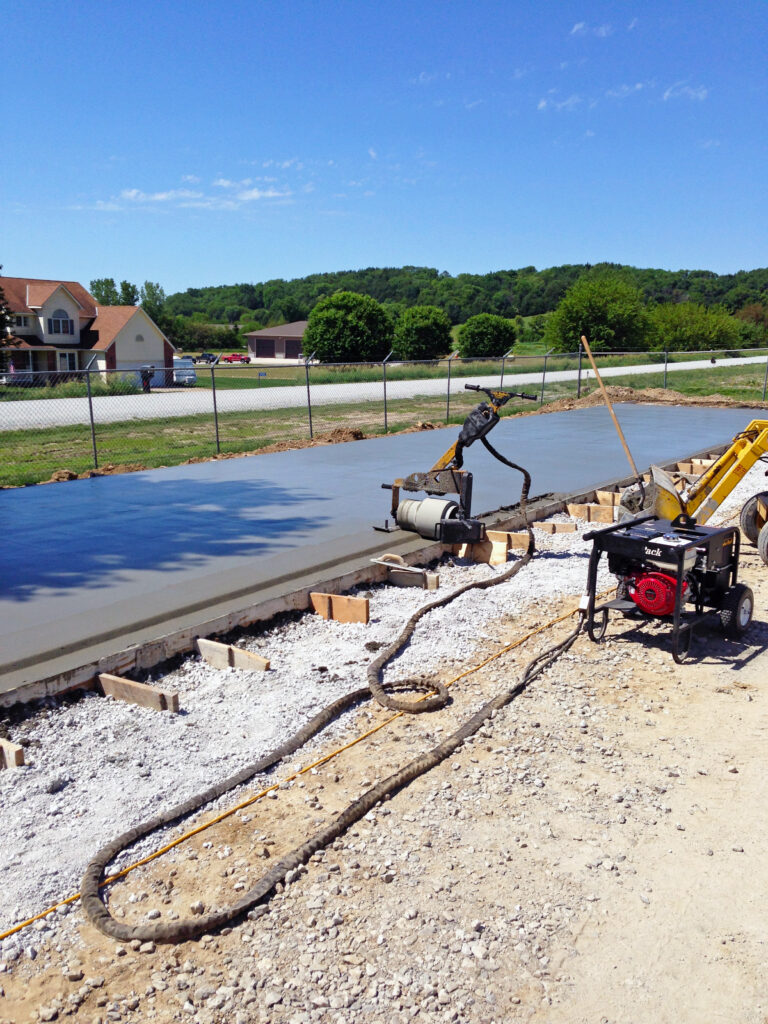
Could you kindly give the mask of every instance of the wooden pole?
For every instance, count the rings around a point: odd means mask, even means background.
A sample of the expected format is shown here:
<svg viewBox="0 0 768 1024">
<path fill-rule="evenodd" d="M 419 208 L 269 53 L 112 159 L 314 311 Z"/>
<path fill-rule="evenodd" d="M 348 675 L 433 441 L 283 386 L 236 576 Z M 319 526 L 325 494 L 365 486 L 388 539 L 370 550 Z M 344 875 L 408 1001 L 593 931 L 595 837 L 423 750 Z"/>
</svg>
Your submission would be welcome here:
<svg viewBox="0 0 768 1024">
<path fill-rule="evenodd" d="M 581 341 L 587 354 L 599 385 L 606 405 L 610 414 L 633 473 L 639 478 L 640 476 L 626 441 L 625 437 L 615 414 L 609 397 L 598 370 L 590 347 L 586 337 L 582 335 Z"/>
</svg>

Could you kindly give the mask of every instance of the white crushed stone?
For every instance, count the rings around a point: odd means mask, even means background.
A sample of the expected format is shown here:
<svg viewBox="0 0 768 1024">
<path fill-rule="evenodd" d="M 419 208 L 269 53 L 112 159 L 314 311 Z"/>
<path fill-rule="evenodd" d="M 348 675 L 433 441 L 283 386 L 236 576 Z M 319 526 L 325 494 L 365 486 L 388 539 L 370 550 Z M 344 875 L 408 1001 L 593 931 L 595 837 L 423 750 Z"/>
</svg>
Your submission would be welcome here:
<svg viewBox="0 0 768 1024">
<path fill-rule="evenodd" d="M 440 565 L 440 591 L 431 592 L 380 585 L 372 588 L 370 625 L 332 623 L 310 614 L 266 628 L 244 644 L 272 660 L 267 673 L 213 669 L 194 656 L 163 679 L 163 686 L 179 691 L 182 714 L 160 713 L 89 694 L 75 703 L 47 699 L 29 719 L 10 728 L 13 740 L 28 739 L 25 767 L 0 772 L 0 804 L 3 810 L 3 842 L 0 846 L 0 932 L 77 891 L 87 860 L 106 841 L 166 807 L 186 799 L 265 754 L 336 697 L 365 684 L 365 666 L 376 656 L 363 646 L 370 641 L 389 643 L 415 609 L 472 578 L 480 579 L 503 570 L 457 561 Z M 467 662 L 495 619 L 517 615 L 542 601 L 542 611 L 553 598 L 583 593 L 591 544 L 582 540 L 580 533 L 596 527 L 578 523 L 580 532 L 549 535 L 536 531 L 538 555 L 517 577 L 491 590 L 471 592 L 430 614 L 418 625 L 410 644 L 387 669 L 387 678 L 401 678 Z M 766 489 L 763 465 L 757 464 L 712 519 L 713 526 L 732 515 L 751 494 Z M 0 962 L 14 960 L 27 945 L 28 931 L 1 943 Z M 35 941 L 53 941 L 67 909 L 37 925 Z M 603 559 L 597 586 L 602 589 L 614 582 Z M 159 844 L 156 834 L 141 844 L 147 850 Z M 228 805 L 235 800 L 228 794 L 220 803 Z"/>
</svg>

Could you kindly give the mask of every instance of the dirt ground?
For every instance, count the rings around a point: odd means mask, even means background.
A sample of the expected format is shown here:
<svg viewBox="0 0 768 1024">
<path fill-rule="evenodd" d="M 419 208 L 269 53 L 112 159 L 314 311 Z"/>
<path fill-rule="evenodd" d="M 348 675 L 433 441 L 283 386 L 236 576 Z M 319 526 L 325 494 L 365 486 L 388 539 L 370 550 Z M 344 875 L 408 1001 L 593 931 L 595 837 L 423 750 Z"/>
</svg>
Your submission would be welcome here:
<svg viewBox="0 0 768 1024">
<path fill-rule="evenodd" d="M 637 1024 L 768 1021 L 768 895 L 765 746 L 768 729 L 766 670 L 768 573 L 751 546 L 743 552 L 742 578 L 754 588 L 757 618 L 743 642 L 726 640 L 717 628 L 695 640 L 692 660 L 678 667 L 670 656 L 668 627 L 612 618 L 606 641 L 594 645 L 583 635 L 560 661 L 450 759 L 374 810 L 247 920 L 214 936 L 173 947 L 114 943 L 85 923 L 77 906 L 27 930 L 20 957 L 0 967 L 0 1021 L 190 1021 L 209 1024 L 437 1021 Z M 452 685 L 453 704 L 435 715 L 399 717 L 367 740 L 133 873 L 109 891 L 114 914 L 138 921 L 230 902 L 253 884 L 270 860 L 293 847 L 373 782 L 431 746 L 469 716 L 482 700 L 511 684 L 534 653 L 566 635 L 573 622 L 567 619 Z M 473 664 L 568 608 L 534 601 L 526 617 L 485 627 L 485 641 Z M 348 738 L 391 716 L 374 705 L 352 717 Z M 275 771 L 276 782 L 329 748 L 321 741 Z"/>
</svg>

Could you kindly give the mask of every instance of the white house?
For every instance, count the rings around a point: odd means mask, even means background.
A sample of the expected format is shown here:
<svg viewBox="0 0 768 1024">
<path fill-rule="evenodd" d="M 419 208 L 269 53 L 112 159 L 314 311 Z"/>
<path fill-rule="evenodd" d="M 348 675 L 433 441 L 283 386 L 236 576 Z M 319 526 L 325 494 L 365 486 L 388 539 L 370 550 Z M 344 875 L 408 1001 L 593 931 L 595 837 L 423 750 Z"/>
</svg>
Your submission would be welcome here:
<svg viewBox="0 0 768 1024">
<path fill-rule="evenodd" d="M 10 347 L 1 350 L 8 368 L 15 371 L 64 372 L 88 369 L 104 371 L 113 370 L 134 370 L 150 364 L 156 367 L 154 383 L 161 384 L 168 378 L 163 369 L 172 371 L 174 347 L 144 311 L 136 306 L 97 306 L 95 299 L 77 282 L 2 277 L 0 283 L 14 322 L 9 329 Z"/>
</svg>

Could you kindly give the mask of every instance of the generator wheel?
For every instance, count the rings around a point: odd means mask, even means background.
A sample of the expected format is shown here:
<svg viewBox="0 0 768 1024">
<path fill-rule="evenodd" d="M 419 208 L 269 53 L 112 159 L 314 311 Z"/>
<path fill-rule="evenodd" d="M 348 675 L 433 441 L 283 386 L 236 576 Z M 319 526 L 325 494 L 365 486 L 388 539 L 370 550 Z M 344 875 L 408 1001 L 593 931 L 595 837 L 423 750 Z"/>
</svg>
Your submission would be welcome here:
<svg viewBox="0 0 768 1024">
<path fill-rule="evenodd" d="M 588 635 L 593 642 L 600 642 L 604 637 L 607 629 L 608 621 L 608 609 L 603 609 L 596 615 L 594 620 L 587 628 Z"/>
<path fill-rule="evenodd" d="M 681 664 L 685 662 L 689 654 L 690 650 L 693 630 L 691 626 L 687 625 L 681 627 L 676 635 L 673 635 L 673 647 L 672 651 L 673 659 L 677 664 Z"/>
<path fill-rule="evenodd" d="M 768 523 L 766 523 L 759 532 L 757 540 L 757 547 L 759 555 L 765 564 L 768 565 Z"/>
<path fill-rule="evenodd" d="M 738 583 L 728 591 L 720 611 L 720 620 L 725 633 L 732 638 L 738 638 L 745 634 L 751 623 L 754 609 L 754 598 L 752 590 L 744 584 Z"/>
<path fill-rule="evenodd" d="M 741 509 L 740 518 L 740 526 L 742 531 L 749 542 L 753 546 L 757 545 L 759 536 L 765 524 L 758 517 L 758 501 L 768 506 L 768 491 L 763 491 L 756 494 L 747 500 Z"/>
</svg>

